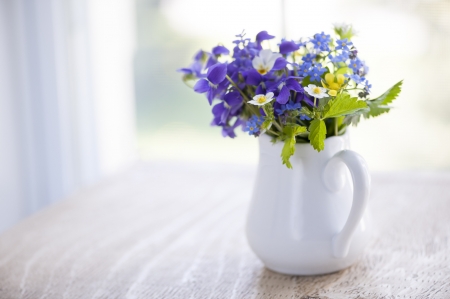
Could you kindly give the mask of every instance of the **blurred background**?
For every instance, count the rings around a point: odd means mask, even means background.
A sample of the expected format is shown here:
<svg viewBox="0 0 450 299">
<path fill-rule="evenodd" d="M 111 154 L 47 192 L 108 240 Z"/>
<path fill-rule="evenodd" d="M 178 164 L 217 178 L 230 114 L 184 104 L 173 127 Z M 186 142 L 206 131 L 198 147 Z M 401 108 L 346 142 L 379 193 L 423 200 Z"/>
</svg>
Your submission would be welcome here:
<svg viewBox="0 0 450 299">
<path fill-rule="evenodd" d="M 178 68 L 188 66 L 194 53 L 199 49 L 208 50 L 220 43 L 230 47 L 235 35 L 245 30 L 251 39 L 262 29 L 280 38 L 296 39 L 322 31 L 332 33 L 332 23 L 352 23 L 359 35 L 353 40 L 361 56 L 371 68 L 368 77 L 373 86 L 372 95 L 377 96 L 403 78 L 403 91 L 390 113 L 362 123 L 351 130 L 353 148 L 364 156 L 373 171 L 448 171 L 450 167 L 450 22 L 450 0 L 316 0 L 312 6 L 310 1 L 288 0 L 134 0 L 0 0 L 0 231 L 9 227 L 25 216 L 118 172 L 141 160 L 182 162 L 235 163 L 255 167 L 257 160 L 257 141 L 242 132 L 234 140 L 221 138 L 220 128 L 208 126 L 212 119 L 211 109 L 203 95 L 196 94 L 182 83 Z"/>
</svg>

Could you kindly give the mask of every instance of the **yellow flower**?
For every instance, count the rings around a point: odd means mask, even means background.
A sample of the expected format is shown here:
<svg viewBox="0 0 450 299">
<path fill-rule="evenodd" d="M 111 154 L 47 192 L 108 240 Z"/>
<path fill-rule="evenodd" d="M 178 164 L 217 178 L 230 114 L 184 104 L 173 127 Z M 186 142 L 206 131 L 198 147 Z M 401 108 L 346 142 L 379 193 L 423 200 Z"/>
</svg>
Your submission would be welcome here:
<svg viewBox="0 0 450 299">
<path fill-rule="evenodd" d="M 328 94 L 331 96 L 336 96 L 337 95 L 337 91 L 335 90 L 329 90 Z"/>
<path fill-rule="evenodd" d="M 338 91 L 342 88 L 345 83 L 345 78 L 342 74 L 338 74 L 337 76 L 331 73 L 327 73 L 324 78 L 325 78 L 325 83 L 322 79 L 322 85 L 329 90 L 328 94 L 332 96 L 336 96 Z"/>
</svg>

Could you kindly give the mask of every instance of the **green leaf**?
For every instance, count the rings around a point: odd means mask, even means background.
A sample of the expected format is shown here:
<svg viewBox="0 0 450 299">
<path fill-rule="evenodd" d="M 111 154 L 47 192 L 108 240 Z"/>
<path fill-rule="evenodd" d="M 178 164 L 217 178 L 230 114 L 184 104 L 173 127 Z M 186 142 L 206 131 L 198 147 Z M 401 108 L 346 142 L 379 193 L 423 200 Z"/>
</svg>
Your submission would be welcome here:
<svg viewBox="0 0 450 299">
<path fill-rule="evenodd" d="M 386 105 L 392 103 L 392 101 L 396 99 L 401 91 L 403 81 L 400 81 L 376 99 L 366 101 L 367 105 L 368 103 L 369 110 L 363 114 L 366 119 L 371 117 L 375 117 L 388 112 L 392 108 Z"/>
<path fill-rule="evenodd" d="M 378 103 L 377 102 L 367 101 L 368 106 L 370 110 L 364 113 L 364 118 L 368 119 L 371 117 L 375 117 L 381 115 L 381 114 L 389 112 L 391 108 L 388 106 L 384 106 L 378 105 Z"/>
<path fill-rule="evenodd" d="M 274 111 L 273 107 L 271 103 L 269 103 L 263 106 L 263 108 L 266 114 L 266 116 L 263 123 L 262 122 L 261 129 L 264 131 L 270 129 L 274 120 Z"/>
<path fill-rule="evenodd" d="M 292 165 L 290 162 L 290 158 L 295 152 L 295 147 L 296 141 L 295 137 L 300 134 L 307 132 L 307 128 L 306 127 L 295 124 L 291 124 L 286 126 L 283 128 L 283 133 L 286 139 L 285 138 L 284 144 L 281 155 L 282 161 L 282 163 L 286 165 L 288 168 L 292 169 Z"/>
<path fill-rule="evenodd" d="M 283 148 L 281 153 L 282 163 L 286 165 L 288 167 L 286 168 L 292 169 L 292 165 L 290 162 L 290 158 L 295 152 L 295 137 L 293 138 L 288 138 L 285 140 Z"/>
<path fill-rule="evenodd" d="M 357 126 L 358 122 L 359 123 L 362 113 L 355 113 L 357 114 L 349 115 L 345 116 L 344 120 L 344 124 L 349 125 Z"/>
<path fill-rule="evenodd" d="M 365 101 L 360 101 L 356 98 L 351 98 L 349 94 L 343 93 L 335 98 L 329 101 L 327 105 L 325 106 L 324 111 L 323 118 L 330 118 L 347 115 L 354 113 L 362 109 L 366 109 L 367 105 Z"/>
<path fill-rule="evenodd" d="M 371 102 L 378 102 L 380 106 L 381 105 L 387 105 L 391 103 L 392 103 L 392 101 L 396 99 L 399 94 L 400 94 L 403 81 L 404 80 L 401 80 L 376 99 L 371 100 Z"/>
<path fill-rule="evenodd" d="M 343 67 L 341 68 L 340 68 L 333 74 L 337 75 L 342 74 L 342 75 L 347 74 L 353 74 L 353 70 L 351 68 L 347 67 Z"/>
<path fill-rule="evenodd" d="M 320 152 L 320 151 L 324 149 L 324 142 L 326 134 L 326 126 L 324 121 L 322 120 L 316 119 L 311 122 L 309 129 L 310 134 L 309 135 L 310 142 L 314 149 L 315 149 Z"/>
<path fill-rule="evenodd" d="M 307 131 L 307 128 L 303 126 L 301 126 L 297 124 L 288 124 L 283 128 L 283 132 L 287 138 L 292 138 L 302 133 Z"/>
</svg>

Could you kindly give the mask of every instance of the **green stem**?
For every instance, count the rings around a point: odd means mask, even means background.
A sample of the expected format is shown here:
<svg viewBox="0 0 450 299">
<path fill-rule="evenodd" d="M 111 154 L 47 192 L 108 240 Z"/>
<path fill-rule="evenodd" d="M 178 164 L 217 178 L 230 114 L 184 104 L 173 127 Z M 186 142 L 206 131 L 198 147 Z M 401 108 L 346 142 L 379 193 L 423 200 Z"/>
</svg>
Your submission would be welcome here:
<svg viewBox="0 0 450 299">
<path fill-rule="evenodd" d="M 272 134 L 277 136 L 281 136 L 279 134 L 272 130 L 268 129 L 267 131 Z"/>
<path fill-rule="evenodd" d="M 249 109 L 253 111 L 253 113 L 259 116 L 260 114 L 258 109 L 252 105 L 250 105 L 247 103 L 250 99 L 247 96 L 237 85 L 227 74 L 226 77 L 230 83 L 231 83 L 233 87 L 239 91 L 239 92 L 243 97 L 245 101 L 244 102 L 249 108 Z"/>
<path fill-rule="evenodd" d="M 335 125 L 335 136 L 338 136 L 338 118 L 336 118 L 334 119 Z"/>
<path fill-rule="evenodd" d="M 226 77 L 228 80 L 233 86 L 233 87 L 237 89 L 246 101 L 249 101 L 249 99 L 245 94 L 237 85 L 227 74 Z"/>
<path fill-rule="evenodd" d="M 281 133 L 283 131 L 281 126 L 279 125 L 275 119 L 273 120 L 273 124 Z"/>
</svg>

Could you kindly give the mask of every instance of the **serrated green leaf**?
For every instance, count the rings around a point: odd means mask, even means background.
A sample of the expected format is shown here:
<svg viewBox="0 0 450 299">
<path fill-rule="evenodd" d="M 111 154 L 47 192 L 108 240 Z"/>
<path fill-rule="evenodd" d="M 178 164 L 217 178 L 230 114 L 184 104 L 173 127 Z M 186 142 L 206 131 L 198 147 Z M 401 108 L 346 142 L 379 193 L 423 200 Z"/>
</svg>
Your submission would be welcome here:
<svg viewBox="0 0 450 299">
<path fill-rule="evenodd" d="M 362 109 L 366 109 L 367 105 L 365 101 L 360 101 L 356 98 L 352 98 L 349 94 L 343 94 L 345 93 L 339 95 L 335 98 L 329 101 L 324 108 L 323 118 L 330 118 L 347 115 L 354 113 Z"/>
<path fill-rule="evenodd" d="M 274 120 L 274 113 L 273 107 L 271 103 L 270 103 L 263 106 L 263 110 L 265 111 L 266 115 L 264 119 L 264 121 L 261 125 L 261 128 L 263 131 L 268 130 L 270 129 Z"/>
<path fill-rule="evenodd" d="M 391 103 L 392 103 L 392 101 L 396 99 L 399 94 L 400 94 L 403 81 L 404 80 L 401 80 L 376 99 L 371 100 L 372 103 L 378 102 L 380 106 L 383 105 L 387 105 Z"/>
<path fill-rule="evenodd" d="M 361 118 L 362 113 L 358 113 L 351 115 L 347 115 L 344 119 L 344 124 L 349 125 L 357 126 Z"/>
<path fill-rule="evenodd" d="M 284 141 L 284 145 L 281 153 L 282 163 L 286 165 L 288 167 L 286 168 L 292 169 L 292 165 L 290 162 L 290 158 L 295 152 L 295 137 L 293 138 L 288 138 Z"/>
<path fill-rule="evenodd" d="M 283 129 L 283 133 L 288 137 L 286 138 L 292 138 L 302 133 L 307 131 L 307 128 L 303 126 L 301 126 L 297 124 L 288 124 L 290 125 L 286 125 Z"/>
<path fill-rule="evenodd" d="M 326 134 L 326 126 L 324 121 L 322 120 L 316 119 L 311 122 L 309 129 L 310 135 L 309 133 L 309 138 L 310 142 L 314 149 L 315 149 L 320 152 L 320 151 L 324 149 L 324 142 Z"/>
<path fill-rule="evenodd" d="M 282 163 L 286 165 L 287 167 L 291 169 L 292 168 L 292 164 L 290 162 L 290 157 L 294 155 L 295 152 L 296 136 L 305 132 L 307 132 L 307 128 L 303 126 L 301 126 L 297 124 L 292 124 L 285 126 L 283 129 L 283 133 L 285 137 L 284 145 L 281 153 Z"/>
<path fill-rule="evenodd" d="M 319 110 L 323 110 L 326 105 L 330 102 L 331 98 L 332 97 L 326 97 L 318 99 L 319 101 L 318 106 Z"/>
<path fill-rule="evenodd" d="M 365 112 L 364 115 L 363 113 L 364 118 L 368 119 L 371 117 L 375 117 L 381 115 L 381 114 L 389 112 L 391 108 L 388 106 L 382 106 L 375 102 L 368 101 L 367 103 L 370 110 Z"/>
<path fill-rule="evenodd" d="M 376 99 L 366 101 L 370 110 L 363 114 L 366 119 L 371 117 L 375 117 L 388 112 L 392 108 L 386 105 L 390 104 L 394 100 L 395 100 L 401 91 L 401 88 L 403 81 L 400 81 Z"/>
</svg>

